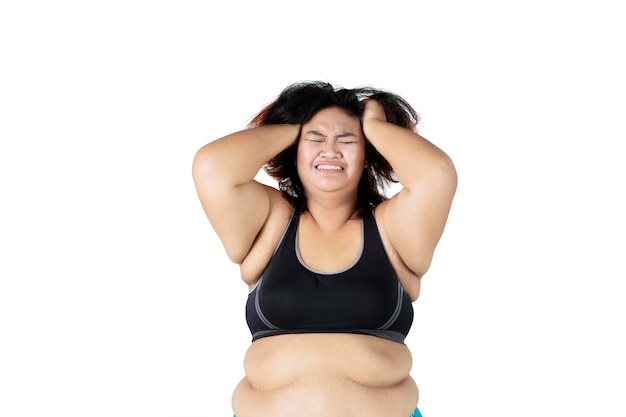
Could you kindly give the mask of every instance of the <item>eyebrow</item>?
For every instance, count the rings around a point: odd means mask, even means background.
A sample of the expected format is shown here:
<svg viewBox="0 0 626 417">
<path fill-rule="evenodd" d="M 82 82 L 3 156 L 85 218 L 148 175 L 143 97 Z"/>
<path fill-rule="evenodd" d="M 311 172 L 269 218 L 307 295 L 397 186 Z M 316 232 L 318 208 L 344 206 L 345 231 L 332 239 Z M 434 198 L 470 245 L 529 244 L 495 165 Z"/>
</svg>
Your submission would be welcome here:
<svg viewBox="0 0 626 417">
<path fill-rule="evenodd" d="M 356 137 L 356 134 L 349 132 L 344 132 L 339 134 L 336 136 L 340 138 L 351 137 Z M 320 132 L 315 130 L 310 130 L 312 131 L 307 131 L 306 134 L 314 135 L 315 136 L 326 137 L 325 135 Z"/>
</svg>

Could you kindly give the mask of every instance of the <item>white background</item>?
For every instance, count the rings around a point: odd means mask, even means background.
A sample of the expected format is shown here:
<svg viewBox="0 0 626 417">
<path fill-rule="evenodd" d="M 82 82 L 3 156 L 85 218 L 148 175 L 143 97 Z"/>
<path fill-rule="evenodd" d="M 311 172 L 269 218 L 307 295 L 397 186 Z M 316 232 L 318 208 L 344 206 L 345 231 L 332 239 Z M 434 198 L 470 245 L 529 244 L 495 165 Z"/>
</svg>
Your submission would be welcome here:
<svg viewBox="0 0 626 417">
<path fill-rule="evenodd" d="M 452 155 L 459 173 L 459 187 L 447 227 L 422 290 L 408 344 L 414 355 L 413 375 L 421 389 L 420 407 L 426 417 L 475 416 L 626 416 L 624 265 L 625 96 L 624 23 L 616 1 L 338 1 L 297 2 L 293 1 L 14 1 L 0 5 L 0 338 L 0 412 L 1 416 L 231 417 L 230 394 L 243 374 L 242 357 L 251 339 L 243 317 L 247 291 L 213 233 L 195 195 L 190 170 L 194 152 L 205 143 L 236 130 L 291 82 L 318 78 L 346 87 L 370 85 L 395 91 L 410 101 L 422 116 L 421 133 Z"/>
</svg>

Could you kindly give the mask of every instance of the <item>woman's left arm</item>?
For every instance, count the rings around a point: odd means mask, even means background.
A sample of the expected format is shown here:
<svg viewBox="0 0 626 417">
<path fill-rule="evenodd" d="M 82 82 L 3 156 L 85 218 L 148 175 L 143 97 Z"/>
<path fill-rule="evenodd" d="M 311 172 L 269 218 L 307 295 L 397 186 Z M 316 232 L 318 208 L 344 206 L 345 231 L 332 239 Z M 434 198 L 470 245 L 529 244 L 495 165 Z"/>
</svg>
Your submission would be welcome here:
<svg viewBox="0 0 626 417">
<path fill-rule="evenodd" d="M 384 108 L 374 100 L 368 100 L 362 119 L 364 134 L 371 143 L 390 163 L 402 186 L 401 190 L 389 200 L 383 203 L 382 219 L 386 233 L 394 249 L 408 268 L 418 277 L 424 275 L 430 266 L 435 249 L 443 233 L 457 185 L 457 175 L 453 162 L 447 154 L 417 133 L 386 121 Z"/>
</svg>

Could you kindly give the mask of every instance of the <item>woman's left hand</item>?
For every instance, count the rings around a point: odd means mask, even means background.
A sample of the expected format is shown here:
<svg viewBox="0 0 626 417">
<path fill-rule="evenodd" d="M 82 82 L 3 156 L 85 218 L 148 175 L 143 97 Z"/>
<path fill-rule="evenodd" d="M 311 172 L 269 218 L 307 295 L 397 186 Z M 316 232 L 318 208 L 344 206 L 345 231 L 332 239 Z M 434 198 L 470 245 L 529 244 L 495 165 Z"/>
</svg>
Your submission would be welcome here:
<svg viewBox="0 0 626 417">
<path fill-rule="evenodd" d="M 362 118 L 363 123 L 367 120 L 374 119 L 386 122 L 387 120 L 385 111 L 382 105 L 377 101 L 373 99 L 367 99 L 365 102 L 365 107 L 364 112 Z"/>
</svg>

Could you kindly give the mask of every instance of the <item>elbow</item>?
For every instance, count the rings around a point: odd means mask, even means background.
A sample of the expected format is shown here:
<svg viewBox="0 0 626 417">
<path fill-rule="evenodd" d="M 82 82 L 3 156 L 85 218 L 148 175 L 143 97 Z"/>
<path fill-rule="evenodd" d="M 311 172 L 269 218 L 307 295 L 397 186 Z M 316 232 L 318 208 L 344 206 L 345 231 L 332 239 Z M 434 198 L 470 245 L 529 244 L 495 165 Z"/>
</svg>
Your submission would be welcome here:
<svg viewBox="0 0 626 417">
<path fill-rule="evenodd" d="M 212 164 L 210 154 L 205 145 L 197 151 L 194 156 L 192 163 L 192 171 L 194 174 L 199 172 L 208 170 Z"/>
<path fill-rule="evenodd" d="M 203 147 L 196 152 L 192 161 L 192 174 L 195 179 L 201 172 L 206 171 L 209 164 L 207 158 L 206 153 Z"/>
<path fill-rule="evenodd" d="M 442 154 L 439 158 L 428 162 L 428 164 L 416 167 L 418 170 L 408 177 L 412 179 L 405 182 L 401 181 L 406 189 L 411 190 L 418 190 L 427 187 L 432 189 L 447 190 L 453 195 L 456 191 L 458 179 L 456 168 L 452 160 L 446 154 Z"/>
<path fill-rule="evenodd" d="M 438 158 L 434 159 L 429 169 L 427 169 L 425 178 L 428 178 L 429 183 L 450 191 L 455 194 L 458 181 L 458 174 L 454 163 L 450 157 L 445 153 L 441 152 Z"/>
<path fill-rule="evenodd" d="M 219 160 L 215 158 L 207 147 L 206 145 L 198 150 L 194 156 L 192 163 L 192 175 L 195 181 L 206 181 L 209 179 L 215 179 L 219 181 L 219 173 L 223 171 L 219 165 Z"/>
<path fill-rule="evenodd" d="M 447 154 L 441 163 L 441 175 L 445 180 L 454 193 L 457 187 L 458 181 L 458 174 L 455 165 L 452 160 Z"/>
</svg>

